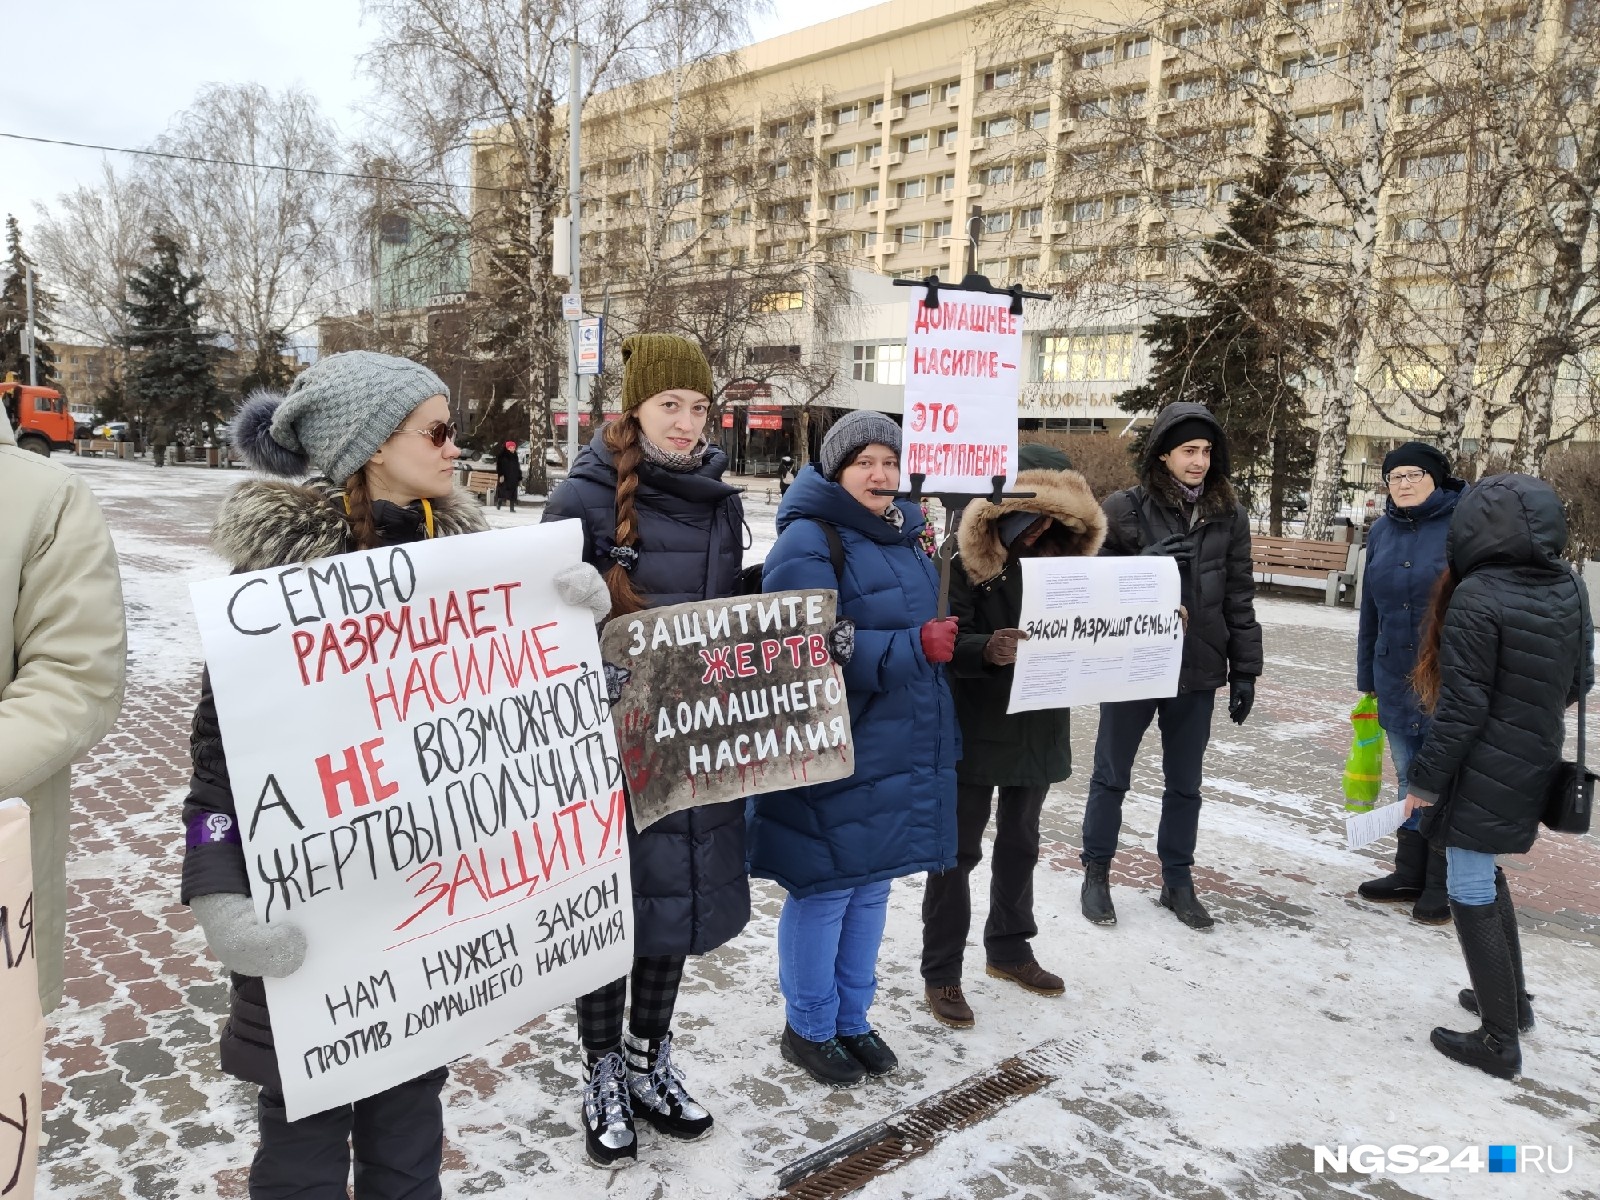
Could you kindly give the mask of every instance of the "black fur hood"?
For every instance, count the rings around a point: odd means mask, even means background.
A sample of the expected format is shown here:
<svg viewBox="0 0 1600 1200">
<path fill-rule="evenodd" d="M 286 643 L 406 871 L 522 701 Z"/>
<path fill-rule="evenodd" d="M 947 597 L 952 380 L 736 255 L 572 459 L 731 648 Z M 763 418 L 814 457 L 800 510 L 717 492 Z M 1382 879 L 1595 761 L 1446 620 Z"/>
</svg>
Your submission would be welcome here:
<svg viewBox="0 0 1600 1200">
<path fill-rule="evenodd" d="M 343 491 L 326 480 L 315 477 L 304 481 L 252 480 L 235 489 L 224 502 L 212 530 L 213 548 L 237 571 L 252 571 L 279 565 L 322 558 L 349 551 L 352 528 L 343 508 Z M 482 531 L 488 527 L 477 499 L 458 488 L 449 496 L 431 501 L 437 537 Z"/>
</svg>

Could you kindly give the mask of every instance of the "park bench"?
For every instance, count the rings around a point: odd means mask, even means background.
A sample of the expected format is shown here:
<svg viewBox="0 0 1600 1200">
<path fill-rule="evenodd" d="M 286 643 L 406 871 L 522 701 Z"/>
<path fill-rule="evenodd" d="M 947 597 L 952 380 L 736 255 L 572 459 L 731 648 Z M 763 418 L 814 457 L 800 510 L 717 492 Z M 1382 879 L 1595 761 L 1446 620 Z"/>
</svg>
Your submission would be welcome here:
<svg viewBox="0 0 1600 1200">
<path fill-rule="evenodd" d="M 105 439 L 77 439 L 76 444 L 76 452 L 80 455 L 110 455 L 115 456 L 118 452 L 118 442 Z"/>
<path fill-rule="evenodd" d="M 498 486 L 498 477 L 494 471 L 470 470 L 464 490 L 476 495 L 481 495 L 483 504 L 489 503 Z"/>
<path fill-rule="evenodd" d="M 1256 535 L 1252 539 L 1252 567 L 1256 581 L 1264 584 L 1300 586 L 1323 590 L 1326 605 L 1337 606 L 1343 587 L 1357 587 L 1364 563 L 1364 547 L 1357 543 L 1315 541 L 1306 539 Z"/>
</svg>

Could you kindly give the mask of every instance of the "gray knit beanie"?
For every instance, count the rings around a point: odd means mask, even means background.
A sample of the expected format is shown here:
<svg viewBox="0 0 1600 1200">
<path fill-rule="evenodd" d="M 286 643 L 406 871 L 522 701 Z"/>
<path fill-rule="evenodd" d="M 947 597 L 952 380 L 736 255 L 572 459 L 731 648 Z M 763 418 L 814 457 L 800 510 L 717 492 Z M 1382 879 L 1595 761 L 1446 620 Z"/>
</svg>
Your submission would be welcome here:
<svg viewBox="0 0 1600 1200">
<path fill-rule="evenodd" d="M 350 351 L 323 358 L 299 374 L 283 398 L 267 393 L 254 393 L 242 407 L 230 427 L 230 439 L 252 466 L 275 474 L 302 475 L 311 469 L 335 483 L 342 483 L 368 462 L 418 405 L 436 395 L 449 395 L 447 386 L 430 369 L 404 358 L 367 351 Z"/>
<path fill-rule="evenodd" d="M 828 431 L 820 445 L 819 468 L 826 479 L 836 483 L 841 472 L 863 448 L 875 444 L 886 445 L 898 453 L 901 447 L 901 430 L 899 425 L 885 415 L 870 410 L 856 410 L 838 420 Z"/>
</svg>

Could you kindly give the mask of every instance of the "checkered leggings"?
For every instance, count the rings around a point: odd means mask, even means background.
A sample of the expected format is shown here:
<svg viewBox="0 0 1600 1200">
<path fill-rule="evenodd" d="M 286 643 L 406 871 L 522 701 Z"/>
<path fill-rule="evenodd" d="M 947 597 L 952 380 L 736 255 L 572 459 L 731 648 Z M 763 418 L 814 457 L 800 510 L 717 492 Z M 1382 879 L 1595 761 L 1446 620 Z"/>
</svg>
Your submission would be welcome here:
<svg viewBox="0 0 1600 1200">
<path fill-rule="evenodd" d="M 633 996 L 628 1028 L 637 1038 L 659 1040 L 669 1032 L 685 961 L 685 956 L 636 957 L 631 975 Z M 607 1054 L 621 1049 L 629 977 L 622 977 L 578 998 L 576 1003 L 580 1040 L 591 1061 L 596 1061 Z"/>
</svg>

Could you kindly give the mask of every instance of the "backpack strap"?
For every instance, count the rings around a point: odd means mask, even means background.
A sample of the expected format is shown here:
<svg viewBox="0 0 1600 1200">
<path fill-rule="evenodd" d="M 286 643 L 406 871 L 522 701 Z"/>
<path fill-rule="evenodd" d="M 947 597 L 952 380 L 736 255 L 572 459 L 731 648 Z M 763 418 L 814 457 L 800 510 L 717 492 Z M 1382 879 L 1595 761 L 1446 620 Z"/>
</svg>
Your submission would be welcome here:
<svg viewBox="0 0 1600 1200">
<path fill-rule="evenodd" d="M 836 527 L 831 523 L 815 518 L 807 518 L 822 529 L 828 544 L 830 560 L 837 580 L 842 582 L 844 571 L 845 555 L 841 537 Z"/>
</svg>

